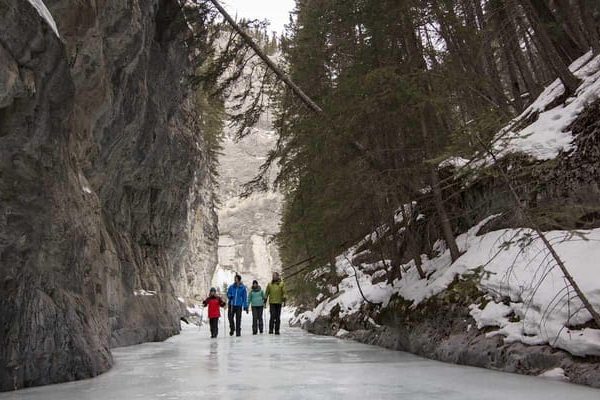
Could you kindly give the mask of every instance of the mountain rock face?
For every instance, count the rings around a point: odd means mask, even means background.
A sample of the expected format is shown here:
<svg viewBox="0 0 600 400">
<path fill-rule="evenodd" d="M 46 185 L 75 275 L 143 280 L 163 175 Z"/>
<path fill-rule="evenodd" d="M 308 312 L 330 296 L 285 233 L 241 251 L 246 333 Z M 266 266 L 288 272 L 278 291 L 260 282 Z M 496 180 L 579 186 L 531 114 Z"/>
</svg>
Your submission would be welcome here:
<svg viewBox="0 0 600 400">
<path fill-rule="evenodd" d="M 110 347 L 164 339 L 179 332 L 179 318 L 186 311 L 178 297 L 187 298 L 206 291 L 216 263 L 218 235 L 212 185 L 205 143 L 194 123 L 197 110 L 192 93 L 185 81 L 191 70 L 185 39 L 188 34 L 179 3 L 175 0 L 45 0 L 58 28 L 60 39 L 27 0 L 0 0 L 0 390 L 86 378 L 99 374 L 112 366 Z"/>
<path fill-rule="evenodd" d="M 222 205 L 218 212 L 219 216 L 219 265 L 213 279 L 213 285 L 222 288 L 224 284 L 232 283 L 234 273 L 240 273 L 248 284 L 255 278 L 264 288 L 271 277 L 272 271 L 281 271 L 281 262 L 274 236 L 279 230 L 281 215 L 282 196 L 279 192 L 273 191 L 254 193 L 245 199 L 239 197 L 243 190 L 243 185 L 256 175 L 268 152 L 275 146 L 276 136 L 272 129 L 269 115 L 265 114 L 250 134 L 239 141 L 234 140 L 232 132 L 228 132 L 223 143 L 223 150 L 219 162 L 219 195 Z"/>
</svg>

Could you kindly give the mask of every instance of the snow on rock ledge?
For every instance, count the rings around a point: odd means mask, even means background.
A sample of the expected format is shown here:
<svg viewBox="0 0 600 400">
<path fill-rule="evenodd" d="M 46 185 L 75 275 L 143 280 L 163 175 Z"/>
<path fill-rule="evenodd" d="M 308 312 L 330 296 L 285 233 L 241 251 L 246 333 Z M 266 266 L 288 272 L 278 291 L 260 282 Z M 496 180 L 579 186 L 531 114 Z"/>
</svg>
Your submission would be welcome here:
<svg viewBox="0 0 600 400">
<path fill-rule="evenodd" d="M 57 37 L 61 37 L 58 31 L 57 26 L 53 17 L 44 3 L 43 0 L 28 0 L 31 5 L 36 9 L 39 14 L 53 30 Z"/>
</svg>

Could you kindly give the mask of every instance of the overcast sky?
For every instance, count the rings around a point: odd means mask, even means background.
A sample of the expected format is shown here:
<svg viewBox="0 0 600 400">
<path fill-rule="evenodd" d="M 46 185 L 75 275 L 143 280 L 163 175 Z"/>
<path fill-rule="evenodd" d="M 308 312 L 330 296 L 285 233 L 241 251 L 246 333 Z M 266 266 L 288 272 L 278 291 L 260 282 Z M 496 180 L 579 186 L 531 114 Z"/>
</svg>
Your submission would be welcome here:
<svg viewBox="0 0 600 400">
<path fill-rule="evenodd" d="M 237 14 L 237 18 L 257 19 L 261 20 L 266 19 L 271 22 L 270 31 L 274 30 L 281 34 L 284 29 L 284 25 L 288 23 L 289 19 L 289 12 L 293 10 L 295 4 L 295 0 L 222 0 L 221 2 L 229 12 L 233 15 Z"/>
</svg>

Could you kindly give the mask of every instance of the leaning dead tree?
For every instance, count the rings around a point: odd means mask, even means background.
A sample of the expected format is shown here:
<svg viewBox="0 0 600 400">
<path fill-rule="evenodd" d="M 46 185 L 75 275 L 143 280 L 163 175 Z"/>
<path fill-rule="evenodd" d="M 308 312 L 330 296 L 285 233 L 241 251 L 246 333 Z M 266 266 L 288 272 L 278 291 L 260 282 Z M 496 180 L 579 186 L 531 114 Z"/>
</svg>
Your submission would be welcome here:
<svg viewBox="0 0 600 400">
<path fill-rule="evenodd" d="M 251 49 L 258 55 L 280 80 L 284 82 L 288 88 L 304 102 L 310 109 L 319 114 L 323 114 L 323 110 L 297 85 L 273 62 L 270 58 L 239 25 L 220 4 L 217 0 L 209 0 L 231 26 L 240 36 Z"/>
</svg>

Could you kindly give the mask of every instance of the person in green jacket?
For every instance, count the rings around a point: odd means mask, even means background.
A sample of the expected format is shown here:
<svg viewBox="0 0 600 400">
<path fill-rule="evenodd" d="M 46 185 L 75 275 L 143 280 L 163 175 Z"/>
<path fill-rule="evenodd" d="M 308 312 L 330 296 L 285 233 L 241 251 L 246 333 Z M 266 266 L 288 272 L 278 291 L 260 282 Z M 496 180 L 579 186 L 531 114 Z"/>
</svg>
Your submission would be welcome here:
<svg viewBox="0 0 600 400">
<path fill-rule="evenodd" d="M 265 297 L 268 301 L 270 309 L 269 330 L 269 334 L 273 334 L 280 335 L 280 322 L 282 306 L 285 306 L 286 298 L 286 291 L 285 286 L 277 272 L 274 272 L 272 281 L 267 286 L 265 294 Z"/>
<path fill-rule="evenodd" d="M 254 280 L 248 297 L 248 302 L 251 307 L 252 313 L 252 330 L 254 336 L 260 331 L 261 335 L 264 329 L 263 322 L 263 313 L 265 302 L 265 294 L 256 280 Z"/>
</svg>

